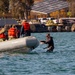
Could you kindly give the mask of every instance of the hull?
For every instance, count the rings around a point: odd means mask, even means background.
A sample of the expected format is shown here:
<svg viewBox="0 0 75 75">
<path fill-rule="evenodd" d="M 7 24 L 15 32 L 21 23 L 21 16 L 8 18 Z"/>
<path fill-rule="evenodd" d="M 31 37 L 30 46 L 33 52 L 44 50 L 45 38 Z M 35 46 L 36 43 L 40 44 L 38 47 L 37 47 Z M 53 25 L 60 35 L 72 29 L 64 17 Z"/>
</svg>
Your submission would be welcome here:
<svg viewBox="0 0 75 75">
<path fill-rule="evenodd" d="M 39 43 L 39 42 L 36 38 L 32 36 L 27 36 L 29 37 L 25 37 L 12 40 L 8 41 L 0 42 L 0 52 L 29 52 L 37 47 L 38 47 Z"/>
</svg>

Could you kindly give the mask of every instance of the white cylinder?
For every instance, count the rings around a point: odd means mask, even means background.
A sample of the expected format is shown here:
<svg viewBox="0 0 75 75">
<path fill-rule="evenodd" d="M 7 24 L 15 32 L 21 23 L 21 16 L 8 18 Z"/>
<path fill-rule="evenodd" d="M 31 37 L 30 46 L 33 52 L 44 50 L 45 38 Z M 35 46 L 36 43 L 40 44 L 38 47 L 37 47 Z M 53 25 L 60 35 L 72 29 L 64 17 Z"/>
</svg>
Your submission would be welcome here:
<svg viewBox="0 0 75 75">
<path fill-rule="evenodd" d="M 8 41 L 0 42 L 0 52 L 9 51 L 14 51 L 15 49 L 19 49 L 24 48 L 24 50 L 28 48 L 30 49 L 34 49 L 39 45 L 39 41 L 34 37 L 30 36 L 26 37 L 25 37 L 12 40 Z"/>
</svg>

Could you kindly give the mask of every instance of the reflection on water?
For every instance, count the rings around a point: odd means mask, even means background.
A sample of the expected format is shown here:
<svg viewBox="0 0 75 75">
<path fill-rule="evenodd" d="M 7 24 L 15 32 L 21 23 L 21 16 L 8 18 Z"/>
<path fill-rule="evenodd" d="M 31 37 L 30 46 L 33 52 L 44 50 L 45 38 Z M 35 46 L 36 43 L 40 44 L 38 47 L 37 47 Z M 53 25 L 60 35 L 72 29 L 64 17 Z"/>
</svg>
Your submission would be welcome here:
<svg viewBox="0 0 75 75">
<path fill-rule="evenodd" d="M 46 52 L 45 48 L 44 50 L 43 48 L 47 45 L 43 45 L 41 44 L 35 49 L 31 52 L 29 53 L 11 53 L 13 54 L 7 53 L 1 53 L 0 56 L 0 75 L 75 75 L 75 33 L 73 32 L 61 32 L 63 33 L 58 32 L 56 33 L 54 32 L 50 34 L 54 37 L 54 39 L 55 47 L 54 52 L 50 53 Z M 45 40 L 45 37 L 46 33 L 33 33 L 32 35 L 36 37 L 37 38 L 39 39 L 37 40 Z"/>
</svg>

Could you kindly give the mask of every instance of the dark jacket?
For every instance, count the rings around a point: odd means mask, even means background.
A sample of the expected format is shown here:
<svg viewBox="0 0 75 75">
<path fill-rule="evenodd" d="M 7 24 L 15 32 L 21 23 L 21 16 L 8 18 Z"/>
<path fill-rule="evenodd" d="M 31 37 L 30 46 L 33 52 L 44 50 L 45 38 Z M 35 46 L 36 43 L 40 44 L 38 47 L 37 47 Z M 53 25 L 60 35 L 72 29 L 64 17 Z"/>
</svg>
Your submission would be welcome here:
<svg viewBox="0 0 75 75">
<path fill-rule="evenodd" d="M 53 37 L 50 37 L 51 39 L 47 41 L 40 41 L 43 42 L 46 44 L 47 44 L 49 45 L 45 48 L 49 48 L 47 51 L 53 51 L 54 47 L 54 44 Z M 50 47 L 51 47 L 52 48 L 50 48 Z"/>
</svg>

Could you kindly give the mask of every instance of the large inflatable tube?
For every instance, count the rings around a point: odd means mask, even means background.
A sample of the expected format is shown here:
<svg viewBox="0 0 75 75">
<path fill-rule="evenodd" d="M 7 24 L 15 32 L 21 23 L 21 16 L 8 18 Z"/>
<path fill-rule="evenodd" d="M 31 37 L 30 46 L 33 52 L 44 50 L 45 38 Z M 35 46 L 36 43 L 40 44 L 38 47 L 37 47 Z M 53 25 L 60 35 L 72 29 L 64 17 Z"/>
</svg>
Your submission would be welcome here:
<svg viewBox="0 0 75 75">
<path fill-rule="evenodd" d="M 30 52 L 28 51 L 35 49 L 39 44 L 39 42 L 35 37 L 31 36 L 27 36 L 29 37 L 25 37 L 12 40 L 8 41 L 0 42 L 0 52 L 7 52 L 5 51 L 9 52 L 7 51 L 14 52 L 15 51 L 16 52 L 20 52 L 18 51 L 23 52 Z"/>
</svg>

